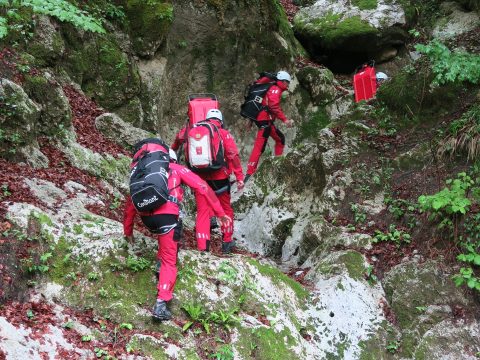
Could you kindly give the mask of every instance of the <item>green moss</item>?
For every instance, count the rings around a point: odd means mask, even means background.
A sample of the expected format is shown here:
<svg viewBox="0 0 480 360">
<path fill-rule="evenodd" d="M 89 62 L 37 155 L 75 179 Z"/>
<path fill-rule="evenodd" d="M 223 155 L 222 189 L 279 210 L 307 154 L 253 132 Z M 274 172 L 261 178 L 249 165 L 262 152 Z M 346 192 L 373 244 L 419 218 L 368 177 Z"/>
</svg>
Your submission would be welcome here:
<svg viewBox="0 0 480 360">
<path fill-rule="evenodd" d="M 139 350 L 144 354 L 151 357 L 152 359 L 159 360 L 167 360 L 171 358 L 166 354 L 164 349 L 156 342 L 149 338 L 135 338 L 127 344 L 133 349 Z"/>
<path fill-rule="evenodd" d="M 307 116 L 307 120 L 302 122 L 297 136 L 295 140 L 295 143 L 301 142 L 306 139 L 314 139 L 318 136 L 319 131 L 326 127 L 330 123 L 330 119 L 324 107 L 321 107 L 315 112 Z"/>
<path fill-rule="evenodd" d="M 336 48 L 340 45 L 346 43 L 347 40 L 353 43 L 368 35 L 374 35 L 379 31 L 366 21 L 361 19 L 360 16 L 354 16 L 346 19 L 342 19 L 342 15 L 333 13 L 331 12 L 323 17 L 315 20 L 308 24 L 305 19 L 299 18 L 294 20 L 294 26 L 297 31 L 306 33 L 321 40 L 323 46 L 327 48 Z"/>
<path fill-rule="evenodd" d="M 352 4 L 358 7 L 362 10 L 367 10 L 376 9 L 378 4 L 377 0 L 352 0 Z"/>
<path fill-rule="evenodd" d="M 354 251 L 350 251 L 340 256 L 339 259 L 341 261 L 345 264 L 350 277 L 356 280 L 363 279 L 366 268 L 365 267 L 365 261 L 362 254 Z"/>
<path fill-rule="evenodd" d="M 247 262 L 256 267 L 262 275 L 268 276 L 273 282 L 279 285 L 288 285 L 295 293 L 297 297 L 300 301 L 300 304 L 304 304 L 304 301 L 308 299 L 309 293 L 303 286 L 275 268 L 267 265 L 264 265 L 253 259 L 248 259 Z"/>
<path fill-rule="evenodd" d="M 297 359 L 298 357 L 290 348 L 296 345 L 296 341 L 292 336 L 289 330 L 286 328 L 280 332 L 277 333 L 271 328 L 260 327 L 255 329 L 239 328 L 239 339 L 235 346 L 237 350 L 242 356 L 242 358 L 266 359 L 273 360 Z"/>
<path fill-rule="evenodd" d="M 148 1 L 140 0 L 126 0 L 125 5 L 125 10 L 130 26 L 130 31 L 133 38 L 133 46 L 135 50 L 141 54 L 153 52 L 156 50 L 152 44 L 161 42 L 166 36 L 173 20 L 173 4 L 169 1 L 152 0 Z"/>
</svg>

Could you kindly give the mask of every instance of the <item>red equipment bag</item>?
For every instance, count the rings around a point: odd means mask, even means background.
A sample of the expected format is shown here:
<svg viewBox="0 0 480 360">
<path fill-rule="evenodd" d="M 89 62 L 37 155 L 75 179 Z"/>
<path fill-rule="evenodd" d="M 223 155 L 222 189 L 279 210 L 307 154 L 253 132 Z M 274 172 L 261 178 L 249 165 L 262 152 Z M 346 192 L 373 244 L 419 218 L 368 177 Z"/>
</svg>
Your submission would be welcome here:
<svg viewBox="0 0 480 360">
<path fill-rule="evenodd" d="M 189 168 L 195 172 L 209 172 L 218 170 L 225 166 L 223 143 L 219 130 L 214 124 L 209 121 L 201 121 L 189 128 L 187 135 L 186 136 L 186 158 Z"/>
<path fill-rule="evenodd" d="M 362 100 L 368 100 L 372 98 L 375 94 L 377 89 L 376 76 L 373 62 L 371 62 L 361 66 L 355 73 L 353 79 L 353 83 L 355 99 L 355 102 L 358 102 Z"/>
<path fill-rule="evenodd" d="M 188 111 L 189 125 L 193 125 L 197 123 L 206 119 L 207 112 L 211 109 L 219 109 L 219 104 L 216 95 L 208 93 L 201 93 L 197 94 L 192 94 L 188 95 Z"/>
</svg>

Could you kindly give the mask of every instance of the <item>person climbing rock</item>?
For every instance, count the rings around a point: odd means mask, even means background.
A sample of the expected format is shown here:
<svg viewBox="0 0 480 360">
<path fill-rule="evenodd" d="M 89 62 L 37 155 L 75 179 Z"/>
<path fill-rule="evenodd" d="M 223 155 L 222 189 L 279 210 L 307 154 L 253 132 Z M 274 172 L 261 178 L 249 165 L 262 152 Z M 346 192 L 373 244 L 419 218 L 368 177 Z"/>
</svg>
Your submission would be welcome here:
<svg viewBox="0 0 480 360">
<path fill-rule="evenodd" d="M 285 136 L 274 124 L 275 119 L 280 119 L 289 128 L 293 127 L 294 121 L 287 118 L 281 108 L 280 103 L 283 92 L 288 89 L 291 79 L 290 73 L 283 71 L 279 71 L 276 75 L 276 81 L 268 90 L 263 98 L 262 104 L 265 108 L 259 113 L 255 122 L 258 128 L 257 134 L 252 151 L 247 166 L 245 182 L 256 172 L 259 160 L 266 147 L 269 137 L 275 141 L 275 146 L 274 150 L 275 156 L 279 156 L 283 154 L 285 143 Z M 256 82 L 262 82 L 261 78 Z M 267 77 L 266 82 L 271 81 Z"/>
<path fill-rule="evenodd" d="M 157 289 L 157 299 L 152 312 L 153 319 L 161 321 L 171 319 L 172 315 L 166 304 L 172 299 L 177 273 L 176 267 L 178 248 L 178 243 L 180 239 L 179 222 L 179 205 L 183 198 L 182 184 L 186 185 L 202 196 L 207 207 L 218 217 L 221 224 L 226 227 L 231 226 L 231 219 L 225 213 L 217 197 L 204 180 L 185 167 L 176 163 L 177 159 L 175 152 L 170 148 L 169 153 L 170 161 L 168 173 L 168 201 L 153 211 L 147 212 L 138 212 L 132 200 L 132 196 L 127 196 L 124 212 L 123 226 L 125 238 L 129 242 L 133 242 L 133 235 L 134 219 L 137 213 L 141 216 L 143 222 L 151 232 L 158 234 L 158 248 L 157 257 L 161 265 L 159 271 Z M 141 157 L 143 153 L 167 150 L 156 144 L 145 143 L 136 149 L 131 167 L 133 175 L 137 163 L 135 159 Z"/>
<path fill-rule="evenodd" d="M 198 126 L 213 126 L 214 132 L 218 130 L 219 141 L 221 148 L 218 153 L 221 159 L 217 159 L 219 165 L 212 169 L 207 166 L 196 173 L 210 186 L 217 196 L 223 209 L 232 221 L 230 224 L 221 224 L 222 240 L 222 252 L 226 254 L 231 252 L 233 245 L 233 226 L 234 212 L 231 203 L 231 187 L 229 177 L 233 173 L 236 179 L 238 191 L 244 188 L 244 176 L 238 151 L 234 138 L 229 131 L 224 128 L 223 115 L 221 111 L 217 109 L 210 109 L 207 113 L 205 121 L 196 124 Z M 200 251 L 209 251 L 211 234 L 210 220 L 214 215 L 211 208 L 208 205 L 207 200 L 203 194 L 195 192 L 197 207 L 196 232 L 197 246 Z M 189 136 L 185 134 L 187 128 L 183 128 L 177 135 L 171 148 L 177 150 L 183 142 L 187 161 L 194 172 L 198 171 L 193 164 L 192 154 L 189 155 L 189 141 Z M 216 143 L 214 138 L 211 143 Z M 195 147 L 196 153 L 199 149 Z"/>
</svg>

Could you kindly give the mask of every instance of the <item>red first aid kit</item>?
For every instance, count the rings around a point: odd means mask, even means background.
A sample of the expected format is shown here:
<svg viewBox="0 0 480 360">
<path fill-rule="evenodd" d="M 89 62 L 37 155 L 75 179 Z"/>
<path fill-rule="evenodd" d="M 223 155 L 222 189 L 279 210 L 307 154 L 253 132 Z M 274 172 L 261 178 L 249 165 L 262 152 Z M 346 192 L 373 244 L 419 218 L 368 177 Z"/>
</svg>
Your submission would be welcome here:
<svg viewBox="0 0 480 360">
<path fill-rule="evenodd" d="M 192 94 L 188 96 L 188 116 L 190 125 L 196 124 L 197 122 L 205 120 L 207 113 L 210 109 L 219 109 L 219 104 L 216 95 L 205 93 L 200 94 Z"/>
<path fill-rule="evenodd" d="M 371 99 L 375 95 L 377 88 L 376 75 L 373 63 L 363 65 L 354 75 L 353 80 L 354 93 L 355 97 L 355 102 L 358 102 L 362 100 L 367 100 Z"/>
</svg>

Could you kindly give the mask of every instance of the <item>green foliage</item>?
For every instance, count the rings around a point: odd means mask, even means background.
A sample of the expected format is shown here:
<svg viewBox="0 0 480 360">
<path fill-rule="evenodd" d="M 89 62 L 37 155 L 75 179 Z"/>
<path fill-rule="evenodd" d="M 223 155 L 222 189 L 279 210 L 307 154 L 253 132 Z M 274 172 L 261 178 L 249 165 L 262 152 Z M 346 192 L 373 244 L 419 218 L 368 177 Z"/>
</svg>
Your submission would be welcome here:
<svg viewBox="0 0 480 360">
<path fill-rule="evenodd" d="M 366 220 L 366 213 L 362 210 L 361 209 L 358 204 L 354 203 L 350 203 L 350 208 L 354 215 L 354 219 L 355 223 L 364 223 Z"/>
<path fill-rule="evenodd" d="M 473 84 L 478 84 L 480 81 L 480 56 L 469 53 L 461 50 L 457 50 L 453 52 L 449 50 L 447 46 L 437 40 L 435 40 L 426 45 L 420 44 L 416 44 L 416 49 L 427 56 L 431 63 L 434 77 L 432 85 L 436 86 L 455 82 L 469 82 Z"/>
<path fill-rule="evenodd" d="M 386 349 L 387 351 L 393 354 L 397 352 L 400 346 L 400 343 L 397 341 L 391 341 L 387 344 Z"/>
<path fill-rule="evenodd" d="M 377 0 L 352 0 L 351 3 L 356 6 L 360 8 L 362 10 L 367 10 L 376 9 L 378 4 Z"/>
<path fill-rule="evenodd" d="M 236 324 L 240 322 L 240 319 L 234 315 L 238 312 L 238 308 L 233 308 L 232 310 L 226 311 L 219 310 L 218 312 L 212 312 L 209 318 L 213 322 L 223 326 L 228 330 L 231 330 L 231 327 Z"/>
<path fill-rule="evenodd" d="M 219 279 L 228 283 L 233 283 L 236 279 L 238 274 L 238 270 L 233 267 L 226 261 L 222 261 L 222 262 L 219 267 Z"/>
<path fill-rule="evenodd" d="M 150 267 L 151 263 L 150 261 L 142 257 L 130 256 L 126 259 L 126 264 L 129 269 L 135 272 L 141 271 L 146 269 Z"/>
<path fill-rule="evenodd" d="M 378 282 L 378 278 L 375 274 L 374 271 L 374 267 L 371 265 L 369 265 L 366 269 L 364 276 L 368 283 L 373 286 L 374 284 Z"/>
<path fill-rule="evenodd" d="M 460 245 L 463 250 L 457 257 L 458 261 L 465 263 L 469 266 L 460 268 L 460 273 L 454 276 L 454 280 L 457 286 L 466 285 L 470 288 L 480 291 L 480 277 L 477 276 L 475 270 L 480 268 L 480 213 L 472 214 L 466 218 L 463 224 L 463 229 Z"/>
<path fill-rule="evenodd" d="M 219 348 L 216 352 L 209 355 L 209 359 L 210 358 L 218 360 L 233 360 L 234 358 L 234 354 L 232 349 L 231 346 L 226 344 Z"/>
<path fill-rule="evenodd" d="M 465 215 L 469 209 L 472 202 L 467 196 L 467 192 L 475 183 L 470 176 L 463 172 L 458 174 L 455 180 L 450 179 L 446 181 L 447 187 L 435 194 L 431 195 L 421 195 L 418 200 L 421 210 L 430 213 L 429 220 L 440 220 L 439 228 L 447 227 L 452 230 L 457 228 L 460 216 Z"/>
<path fill-rule="evenodd" d="M 63 0 L 13 0 L 0 3 L 0 5 L 7 9 L 8 20 L 4 17 L 0 17 L 0 39 L 7 35 L 10 28 L 15 27 L 15 22 L 19 20 L 18 12 L 23 8 L 31 8 L 33 13 L 51 16 L 56 18 L 61 21 L 70 23 L 79 28 L 88 31 L 99 33 L 105 33 L 100 20 L 93 17 L 84 11 L 81 10 L 76 6 L 67 1 Z"/>
<path fill-rule="evenodd" d="M 439 228 L 445 227 L 450 231 L 449 236 L 453 235 L 454 240 L 460 247 L 462 252 L 457 256 L 457 260 L 465 264 L 453 278 L 457 286 L 466 285 L 470 288 L 480 291 L 480 278 L 478 275 L 478 271 L 480 264 L 480 214 L 477 209 L 480 198 L 480 164 L 475 164 L 467 173 L 463 172 L 457 174 L 457 179 L 446 181 L 448 186 L 438 193 L 433 195 L 427 196 L 423 195 L 418 199 L 422 209 L 431 213 L 430 219 L 439 221 Z"/>
<path fill-rule="evenodd" d="M 394 242 L 398 247 L 403 243 L 411 243 L 411 237 L 408 233 L 396 228 L 396 224 L 390 224 L 388 232 L 383 232 L 376 229 L 373 241 L 375 243 L 385 241 L 390 241 Z"/>
<path fill-rule="evenodd" d="M 6 36 L 8 33 L 7 19 L 5 17 L 1 17 L 0 15 L 0 39 L 6 37 Z"/>
</svg>

